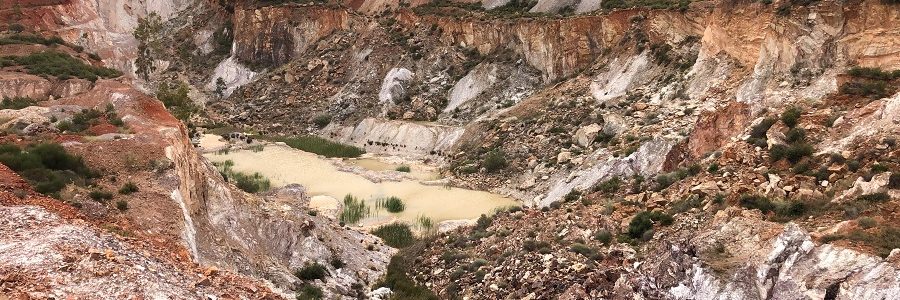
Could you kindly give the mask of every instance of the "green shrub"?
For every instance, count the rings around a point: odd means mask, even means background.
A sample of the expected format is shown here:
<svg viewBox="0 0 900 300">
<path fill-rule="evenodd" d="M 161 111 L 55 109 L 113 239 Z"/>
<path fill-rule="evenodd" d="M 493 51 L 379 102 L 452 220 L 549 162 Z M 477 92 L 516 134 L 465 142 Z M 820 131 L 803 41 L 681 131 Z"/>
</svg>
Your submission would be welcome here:
<svg viewBox="0 0 900 300">
<path fill-rule="evenodd" d="M 373 234 L 383 239 L 386 245 L 396 248 L 403 248 L 412 244 L 416 241 L 414 236 L 408 225 L 401 223 L 393 223 L 391 224 L 383 225 L 371 232 Z"/>
<path fill-rule="evenodd" d="M 786 109 L 781 115 L 781 120 L 787 127 L 792 128 L 797 125 L 802 114 L 802 111 L 798 108 L 793 106 Z"/>
<path fill-rule="evenodd" d="M 405 165 L 403 165 L 396 167 L 396 171 L 408 173 L 412 171 L 411 170 L 409 166 Z"/>
<path fill-rule="evenodd" d="M 370 215 L 371 213 L 370 209 L 365 203 L 365 202 L 347 193 L 343 200 L 343 208 L 341 213 L 339 217 L 340 222 L 347 223 L 358 223 L 362 219 Z"/>
<path fill-rule="evenodd" d="M 116 208 L 121 211 L 125 211 L 129 209 L 128 202 L 125 200 L 120 200 L 116 201 Z"/>
<path fill-rule="evenodd" d="M 858 201 L 862 201 L 872 203 L 876 203 L 885 202 L 891 199 L 890 198 L 890 197 L 887 193 L 883 192 L 876 192 L 878 193 L 874 193 L 861 195 L 857 198 Z"/>
<path fill-rule="evenodd" d="M 296 296 L 296 300 L 318 300 L 323 299 L 324 295 L 323 291 L 318 287 L 314 285 L 308 284 L 304 284 L 300 289 Z"/>
<path fill-rule="evenodd" d="M 192 116 L 200 111 L 199 107 L 197 107 L 187 94 L 189 90 L 187 84 L 183 82 L 173 83 L 165 83 L 160 84 L 155 95 L 173 115 L 178 119 L 187 122 Z"/>
<path fill-rule="evenodd" d="M 862 217 L 858 219 L 857 218 L 857 222 L 861 227 L 866 229 L 871 228 L 877 226 L 877 221 L 870 217 Z"/>
<path fill-rule="evenodd" d="M 825 243 L 841 239 L 847 239 L 858 242 L 862 242 L 875 248 L 877 254 L 883 258 L 888 256 L 893 249 L 900 248 L 900 229 L 893 227 L 885 227 L 880 229 L 877 234 L 873 234 L 860 230 L 856 230 L 847 235 L 832 235 L 823 237 L 822 242 Z"/>
<path fill-rule="evenodd" d="M 571 245 L 569 250 L 576 253 L 580 254 L 588 258 L 592 258 L 596 256 L 597 255 L 597 251 L 593 248 L 584 244 L 580 243 L 575 243 Z"/>
<path fill-rule="evenodd" d="M 312 121 L 316 126 L 318 128 L 323 128 L 330 124 L 332 119 L 331 115 L 325 114 L 322 114 L 315 116 Z"/>
<path fill-rule="evenodd" d="M 80 60 L 61 52 L 51 51 L 33 53 L 26 56 L 20 56 L 6 57 L 17 65 L 26 68 L 29 74 L 54 76 L 60 79 L 67 79 L 75 77 L 95 81 L 99 78 L 112 78 L 121 76 L 121 73 L 113 69 L 101 67 L 95 67 L 84 63 Z"/>
<path fill-rule="evenodd" d="M 0 38 L 0 45 L 15 44 L 41 44 L 46 46 L 57 45 L 55 44 L 63 45 L 66 43 L 59 36 L 55 36 L 47 38 L 41 36 L 24 34 L 15 34 L 7 37 Z M 13 24 L 9 26 L 11 31 L 16 31 L 20 32 L 23 30 L 15 30 L 18 28 L 23 28 L 21 24 Z"/>
<path fill-rule="evenodd" d="M 852 67 L 848 72 L 848 74 L 854 77 L 875 80 L 884 80 L 888 81 L 900 78 L 900 70 L 890 71 L 884 71 L 878 68 L 860 67 Z"/>
<path fill-rule="evenodd" d="M 581 198 L 582 197 L 582 193 L 578 190 L 574 189 L 572 190 L 564 196 L 564 201 L 569 202 L 575 201 Z"/>
<path fill-rule="evenodd" d="M 488 152 L 484 159 L 482 166 L 489 172 L 494 172 L 507 167 L 508 163 L 503 152 L 499 150 L 495 150 Z"/>
<path fill-rule="evenodd" d="M 376 203 L 376 208 L 385 208 L 389 212 L 394 213 L 398 213 L 404 211 L 405 207 L 404 202 L 400 198 L 393 196 L 387 198 L 378 200 Z"/>
<path fill-rule="evenodd" d="M 887 82 L 883 81 L 850 81 L 840 87 L 840 92 L 844 94 L 861 96 L 876 99 L 884 98 L 890 96 L 893 90 Z"/>
<path fill-rule="evenodd" d="M 619 191 L 621 184 L 621 179 L 617 176 L 613 176 L 613 177 L 596 185 L 594 188 L 594 191 L 609 195 L 610 194 L 614 194 Z"/>
<path fill-rule="evenodd" d="M 421 255 L 421 251 L 411 252 L 406 252 L 410 250 L 404 249 L 392 258 L 387 268 L 387 273 L 382 281 L 375 286 L 391 288 L 393 293 L 390 299 L 403 300 L 435 300 L 440 299 L 428 288 L 418 284 L 407 275 L 408 271 L 416 258 Z"/>
<path fill-rule="evenodd" d="M 476 226 L 473 228 L 477 231 L 478 230 L 486 230 L 491 224 L 493 220 L 493 219 L 484 214 L 482 214 L 477 220 L 476 222 Z"/>
<path fill-rule="evenodd" d="M 792 219 L 803 215 L 810 209 L 807 205 L 801 201 L 791 200 L 774 201 L 765 196 L 755 195 L 742 195 L 739 201 L 740 206 L 749 209 L 759 209 L 763 214 L 774 213 L 776 217 L 782 220 Z"/>
<path fill-rule="evenodd" d="M 254 193 L 268 191 L 270 188 L 271 184 L 269 180 L 259 173 L 254 173 L 251 175 L 239 172 L 234 172 L 229 175 L 231 179 L 239 189 L 249 193 Z"/>
<path fill-rule="evenodd" d="M 289 137 L 284 137 L 268 138 L 275 141 L 282 142 L 293 148 L 312 153 L 329 157 L 357 157 L 365 153 L 365 151 L 358 147 L 337 143 L 320 137 L 308 135 L 303 136 Z"/>
<path fill-rule="evenodd" d="M 549 243 L 543 241 L 539 241 L 531 239 L 530 239 L 523 241 L 523 248 L 525 251 L 532 252 L 542 249 L 546 248 L 549 249 L 550 245 Z"/>
<path fill-rule="evenodd" d="M 312 263 L 308 263 L 302 268 L 295 271 L 294 275 L 299 278 L 303 280 L 309 280 L 324 279 L 328 274 L 327 268 L 321 264 L 317 262 Z"/>
<path fill-rule="evenodd" d="M 17 110 L 25 108 L 30 106 L 34 106 L 37 102 L 37 101 L 30 98 L 24 97 L 12 97 L 14 98 L 3 97 L 3 99 L 0 103 L 0 109 L 12 109 Z"/>
<path fill-rule="evenodd" d="M 113 197 L 112 193 L 100 190 L 94 190 L 89 193 L 90 198 L 96 201 L 103 202 L 105 202 L 113 198 Z"/>
<path fill-rule="evenodd" d="M 124 195 L 128 195 L 138 191 L 138 186 L 131 182 L 128 182 L 121 187 L 118 192 Z"/>
<path fill-rule="evenodd" d="M 0 144 L 0 163 L 4 164 L 22 177 L 33 186 L 37 192 L 53 196 L 68 184 L 82 182 L 87 178 L 97 177 L 96 173 L 85 166 L 81 158 L 67 153 L 63 147 L 57 144 L 39 144 L 30 146 L 24 150 L 13 144 Z"/>
<path fill-rule="evenodd" d="M 806 133 L 804 129 L 795 127 L 788 130 L 785 135 L 786 137 L 786 141 L 789 143 L 795 143 L 805 141 L 806 137 Z"/>
<path fill-rule="evenodd" d="M 662 212 L 658 211 L 649 212 L 647 211 L 642 211 L 634 216 L 629 223 L 628 236 L 634 239 L 639 239 L 643 237 L 645 232 L 652 229 L 654 222 L 664 226 L 670 225 L 673 221 L 672 217 Z"/>
<path fill-rule="evenodd" d="M 608 245 L 612 240 L 612 235 L 608 230 L 602 229 L 601 229 L 594 235 L 594 239 L 600 242 L 605 245 Z"/>
<path fill-rule="evenodd" d="M 331 265 L 336 269 L 340 269 L 344 267 L 345 265 L 345 263 L 338 257 L 333 257 L 330 262 Z"/>
<path fill-rule="evenodd" d="M 269 190 L 271 187 L 271 181 L 259 173 L 247 174 L 233 170 L 232 168 L 234 164 L 232 160 L 228 160 L 220 163 L 213 163 L 226 181 L 234 182 L 235 186 L 244 191 L 250 193 L 264 192 Z"/>
</svg>

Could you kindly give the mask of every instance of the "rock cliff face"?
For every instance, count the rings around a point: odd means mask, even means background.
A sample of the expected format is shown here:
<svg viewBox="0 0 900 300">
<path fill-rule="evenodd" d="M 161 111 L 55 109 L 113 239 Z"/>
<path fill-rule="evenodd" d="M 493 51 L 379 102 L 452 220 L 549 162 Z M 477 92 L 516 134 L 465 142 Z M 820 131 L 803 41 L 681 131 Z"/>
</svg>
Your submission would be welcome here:
<svg viewBox="0 0 900 300">
<path fill-rule="evenodd" d="M 124 72 L 134 74 L 133 60 L 137 57 L 137 42 L 132 34 L 138 23 L 138 19 L 152 13 L 158 14 L 163 21 L 173 18 L 181 11 L 191 7 L 202 7 L 203 2 L 191 0 L 155 1 L 134 1 L 130 0 L 112 1 L 62 0 L 58 1 L 25 1 L 29 4 L 20 5 L 21 17 L 16 17 L 22 25 L 37 31 L 53 32 L 69 42 L 91 50 L 103 58 L 107 66 L 118 69 Z M 12 9 L 6 9 L 4 13 L 12 13 Z"/>
<path fill-rule="evenodd" d="M 349 29 L 351 25 L 350 18 L 350 13 L 342 9 L 334 9 L 319 7 L 299 7 L 288 5 L 273 7 L 250 7 L 236 10 L 233 17 L 235 46 L 233 52 L 239 61 L 246 62 L 263 67 L 281 65 L 309 49 L 317 41 L 337 31 Z"/>
</svg>

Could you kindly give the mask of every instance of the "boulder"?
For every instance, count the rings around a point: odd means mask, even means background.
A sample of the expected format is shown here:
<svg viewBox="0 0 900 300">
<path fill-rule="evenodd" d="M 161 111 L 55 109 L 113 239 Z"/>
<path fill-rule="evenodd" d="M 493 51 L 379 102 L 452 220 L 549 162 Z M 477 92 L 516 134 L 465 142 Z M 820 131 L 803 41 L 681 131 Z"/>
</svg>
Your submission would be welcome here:
<svg viewBox="0 0 900 300">
<path fill-rule="evenodd" d="M 594 123 L 589 125 L 582 127 L 577 130 L 575 134 L 575 139 L 578 144 L 584 147 L 589 146 L 597 135 L 603 128 L 599 125 Z"/>
</svg>

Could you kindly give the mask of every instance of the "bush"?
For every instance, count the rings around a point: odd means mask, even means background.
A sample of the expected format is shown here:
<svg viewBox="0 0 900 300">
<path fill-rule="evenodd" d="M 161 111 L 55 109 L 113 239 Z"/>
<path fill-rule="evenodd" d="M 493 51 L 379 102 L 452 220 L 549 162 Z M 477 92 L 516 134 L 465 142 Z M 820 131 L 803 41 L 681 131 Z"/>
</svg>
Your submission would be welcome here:
<svg viewBox="0 0 900 300">
<path fill-rule="evenodd" d="M 529 252 L 533 252 L 542 249 L 546 248 L 549 249 L 550 245 L 549 243 L 543 241 L 539 241 L 531 239 L 530 239 L 523 241 L 523 249 Z"/>
<path fill-rule="evenodd" d="M 890 200 L 890 196 L 887 193 L 883 192 L 877 192 L 879 193 L 874 193 L 861 195 L 856 199 L 859 201 L 874 203 L 886 202 L 886 201 Z"/>
<path fill-rule="evenodd" d="M 69 183 L 83 182 L 85 178 L 97 177 L 97 174 L 85 166 L 81 158 L 67 153 L 63 147 L 57 144 L 43 144 L 33 145 L 24 150 L 13 144 L 0 144 L 0 162 L 8 167 L 21 176 L 34 187 L 37 192 L 53 196 Z"/>
<path fill-rule="evenodd" d="M 854 67 L 849 70 L 848 74 L 854 77 L 875 80 L 884 80 L 888 81 L 900 78 L 900 70 L 890 71 L 884 71 L 878 68 L 860 67 Z"/>
<path fill-rule="evenodd" d="M 861 227 L 866 229 L 871 228 L 877 226 L 877 221 L 870 217 L 862 217 L 858 219 L 857 218 L 857 222 Z"/>
<path fill-rule="evenodd" d="M 594 187 L 594 191 L 609 195 L 610 194 L 615 194 L 620 188 L 621 184 L 621 180 L 617 175 L 611 178 L 598 184 Z"/>
<path fill-rule="evenodd" d="M 575 201 L 581 198 L 582 194 L 581 192 L 575 189 L 572 190 L 564 196 L 564 201 L 569 202 Z"/>
<path fill-rule="evenodd" d="M 600 242 L 605 245 L 608 245 L 612 240 L 612 235 L 608 230 L 602 229 L 601 229 L 594 235 L 594 239 Z"/>
<path fill-rule="evenodd" d="M 661 225 L 666 226 L 670 225 L 673 221 L 672 217 L 662 212 L 658 211 L 649 212 L 647 211 L 642 211 L 634 216 L 629 223 L 628 234 L 632 239 L 639 239 L 643 237 L 645 232 L 652 229 L 654 223 L 658 223 Z"/>
<path fill-rule="evenodd" d="M 405 165 L 403 165 L 396 167 L 396 171 L 408 173 L 412 171 L 411 170 L 409 166 Z"/>
<path fill-rule="evenodd" d="M 269 180 L 259 173 L 254 173 L 250 175 L 243 173 L 237 172 L 233 172 L 229 175 L 231 179 L 239 189 L 249 193 L 254 193 L 268 191 L 270 188 L 271 184 Z"/>
<path fill-rule="evenodd" d="M 383 225 L 371 232 L 373 234 L 381 238 L 389 246 L 396 248 L 403 248 L 415 243 L 415 238 L 408 225 L 401 223 L 393 223 L 391 224 Z"/>
<path fill-rule="evenodd" d="M 312 153 L 329 157 L 357 157 L 365 153 L 363 149 L 358 147 L 337 143 L 320 137 L 308 135 L 304 135 L 304 136 L 271 138 L 271 140 L 282 142 L 293 148 Z"/>
<path fill-rule="evenodd" d="M 477 231 L 481 230 L 481 231 L 485 230 L 490 226 L 492 222 L 492 218 L 484 214 L 483 214 L 477 219 L 475 229 Z"/>
<path fill-rule="evenodd" d="M 85 64 L 80 60 L 61 52 L 51 51 L 44 51 L 46 52 L 33 53 L 26 56 L 6 57 L 18 65 L 27 69 L 29 74 L 54 76 L 60 79 L 68 79 L 74 77 L 95 81 L 99 78 L 112 78 L 121 76 L 121 73 L 113 69 L 101 67 L 96 67 Z"/>
<path fill-rule="evenodd" d="M 570 251 L 573 252 L 580 254 L 588 258 L 592 258 L 596 256 L 597 254 L 596 250 L 593 248 L 584 244 L 579 243 L 575 243 L 570 246 Z"/>
<path fill-rule="evenodd" d="M 117 209 L 121 211 L 125 211 L 129 209 L 128 202 L 125 200 L 118 200 L 116 203 L 116 205 Z"/>
<path fill-rule="evenodd" d="M 331 123 L 332 118 L 330 115 L 326 114 L 321 114 L 316 116 L 315 116 L 312 121 L 316 126 L 316 127 L 321 129 L 322 128 L 326 127 L 327 125 Z"/>
<path fill-rule="evenodd" d="M 415 261 L 421 257 L 423 251 L 421 246 L 413 246 L 402 250 L 392 258 L 387 268 L 387 273 L 382 281 L 375 286 L 381 287 L 387 287 L 391 289 L 393 293 L 390 299 L 401 300 L 435 300 L 439 299 L 429 288 L 419 285 L 407 275 Z"/>
<path fill-rule="evenodd" d="M 361 200 L 347 193 L 343 200 L 343 208 L 341 213 L 339 217 L 340 222 L 345 223 L 358 223 L 362 219 L 370 215 L 371 212 L 368 206 Z"/>
<path fill-rule="evenodd" d="M 57 36 L 47 38 L 40 36 L 36 35 L 22 34 L 16 34 L 6 37 L 0 39 L 0 45 L 15 44 L 41 44 L 47 46 L 58 44 L 65 44 L 64 40 Z M 16 32 L 20 32 L 24 30 L 24 26 L 20 24 L 16 23 L 10 25 L 9 30 Z M 23 30 L 15 30 L 20 28 Z"/>
<path fill-rule="evenodd" d="M 759 209 L 764 214 L 773 213 L 781 219 L 791 219 L 804 215 L 808 209 L 807 205 L 803 202 L 792 200 L 778 201 L 774 201 L 764 196 L 756 195 L 742 195 L 739 201 L 740 206 L 749 209 Z"/>
<path fill-rule="evenodd" d="M 94 190 L 89 193 L 89 197 L 94 200 L 97 201 L 101 202 L 105 202 L 113 198 L 113 197 L 112 193 L 100 190 Z"/>
<path fill-rule="evenodd" d="M 394 196 L 393 196 L 380 200 L 376 202 L 376 207 L 381 207 L 385 208 L 389 212 L 394 213 L 398 213 L 404 211 L 405 205 L 401 199 Z"/>
<path fill-rule="evenodd" d="M 852 81 L 846 83 L 840 87 L 840 92 L 844 94 L 861 96 L 873 99 L 878 99 L 890 96 L 893 90 L 886 81 Z"/>
<path fill-rule="evenodd" d="M 138 191 L 138 187 L 133 183 L 132 182 L 128 182 L 119 189 L 119 193 L 124 195 L 128 195 Z"/>
<path fill-rule="evenodd" d="M 338 257 L 333 257 L 330 262 L 331 266 L 335 268 L 336 269 L 340 269 L 344 267 L 345 265 L 345 263 Z"/>
<path fill-rule="evenodd" d="M 188 96 L 188 85 L 182 82 L 176 83 L 164 83 L 159 86 L 155 95 L 164 105 L 176 118 L 185 122 L 189 120 L 191 116 L 200 111 L 199 109 Z"/>
<path fill-rule="evenodd" d="M 0 109 L 12 109 L 17 110 L 25 108 L 31 106 L 35 105 L 38 101 L 25 97 L 12 97 L 14 98 L 3 97 L 2 103 L 0 101 Z"/>
<path fill-rule="evenodd" d="M 324 295 L 322 290 L 318 287 L 313 285 L 308 284 L 304 284 L 300 289 L 298 294 L 296 296 L 296 300 L 318 300 L 323 299 Z"/>
<path fill-rule="evenodd" d="M 785 135 L 786 135 L 786 141 L 789 143 L 795 143 L 805 141 L 806 137 L 806 133 L 804 129 L 795 127 L 788 130 Z"/>
<path fill-rule="evenodd" d="M 796 126 L 801 116 L 802 112 L 799 108 L 793 106 L 786 109 L 781 115 L 781 120 L 787 127 L 792 128 Z"/>
<path fill-rule="evenodd" d="M 234 164 L 232 160 L 228 160 L 220 163 L 213 163 L 217 168 L 222 176 L 228 181 L 233 182 L 235 186 L 244 191 L 250 193 L 254 193 L 268 191 L 271 187 L 271 181 L 259 173 L 247 174 L 233 170 L 232 168 Z"/>
<path fill-rule="evenodd" d="M 299 278 L 303 280 L 309 280 L 324 279 L 328 274 L 327 269 L 322 264 L 316 263 L 307 264 L 302 268 L 295 271 L 294 275 Z"/>
<path fill-rule="evenodd" d="M 489 172 L 494 172 L 504 168 L 508 165 L 505 155 L 502 151 L 498 150 L 494 150 L 487 153 L 484 159 L 483 163 L 483 167 Z"/>
</svg>

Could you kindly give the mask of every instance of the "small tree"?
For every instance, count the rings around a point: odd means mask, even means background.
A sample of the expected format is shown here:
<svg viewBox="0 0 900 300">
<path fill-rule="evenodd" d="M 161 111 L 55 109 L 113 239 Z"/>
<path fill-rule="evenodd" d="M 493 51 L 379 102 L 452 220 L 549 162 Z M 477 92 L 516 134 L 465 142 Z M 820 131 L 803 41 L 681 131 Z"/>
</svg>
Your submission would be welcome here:
<svg viewBox="0 0 900 300">
<path fill-rule="evenodd" d="M 225 93 L 227 90 L 227 86 L 223 78 L 219 77 L 216 81 L 215 94 L 220 98 L 224 98 Z"/>
</svg>

